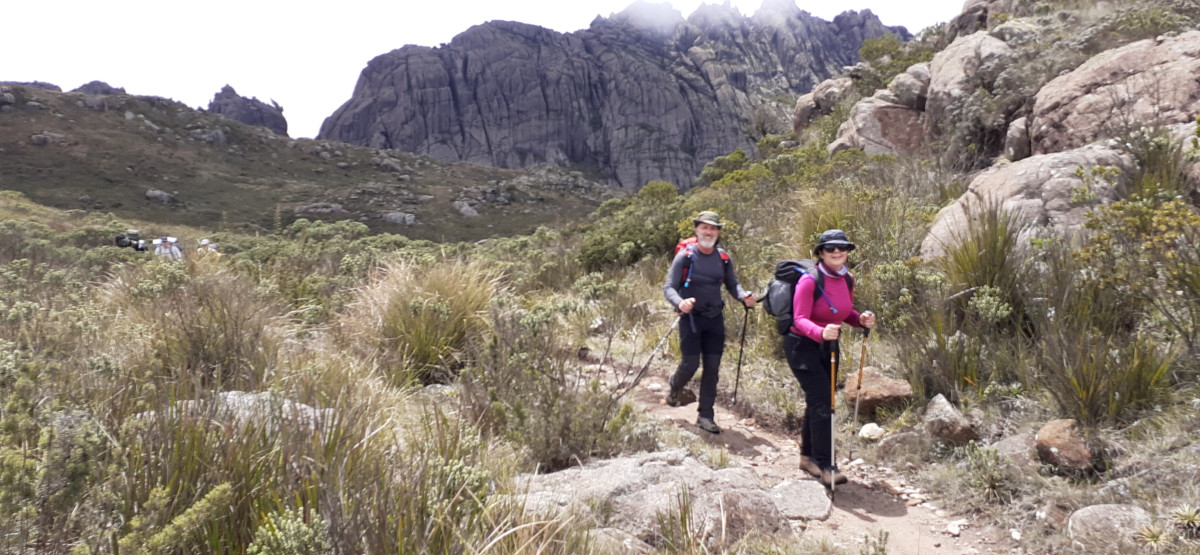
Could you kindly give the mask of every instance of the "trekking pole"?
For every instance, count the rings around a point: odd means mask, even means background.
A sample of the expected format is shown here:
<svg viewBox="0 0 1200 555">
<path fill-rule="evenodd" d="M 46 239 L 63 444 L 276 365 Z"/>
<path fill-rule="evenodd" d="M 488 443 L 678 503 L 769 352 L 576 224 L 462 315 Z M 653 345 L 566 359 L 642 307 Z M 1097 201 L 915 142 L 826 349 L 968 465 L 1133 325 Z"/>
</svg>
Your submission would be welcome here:
<svg viewBox="0 0 1200 555">
<path fill-rule="evenodd" d="M 859 406 L 861 399 L 861 394 L 863 374 L 867 352 L 867 343 L 871 329 L 869 328 L 863 328 L 864 336 L 860 358 L 860 367 L 857 380 L 855 401 L 854 422 L 858 423 Z M 872 314 L 869 311 L 862 314 Z"/>
<path fill-rule="evenodd" d="M 614 401 L 624 396 L 624 394 L 633 389 L 636 384 L 638 384 L 650 367 L 654 357 L 657 353 L 667 341 L 676 327 L 678 326 L 683 314 L 679 314 L 674 320 L 664 336 L 661 338 L 652 351 L 646 363 L 631 382 L 629 388 L 627 389 L 614 399 Z"/>
<path fill-rule="evenodd" d="M 737 403 L 738 388 L 740 383 L 740 372 L 742 364 L 742 357 L 744 349 L 746 329 L 747 329 L 748 317 L 751 307 L 745 307 L 743 326 L 741 333 L 740 343 L 735 383 L 735 387 L 730 404 L 735 406 Z"/>
<path fill-rule="evenodd" d="M 831 501 L 835 499 L 835 489 L 837 465 L 835 446 L 836 430 L 836 381 L 838 358 L 838 340 L 830 341 L 830 360 L 831 364 L 830 377 L 830 405 L 831 435 L 830 458 L 831 463 L 829 488 Z"/>
</svg>

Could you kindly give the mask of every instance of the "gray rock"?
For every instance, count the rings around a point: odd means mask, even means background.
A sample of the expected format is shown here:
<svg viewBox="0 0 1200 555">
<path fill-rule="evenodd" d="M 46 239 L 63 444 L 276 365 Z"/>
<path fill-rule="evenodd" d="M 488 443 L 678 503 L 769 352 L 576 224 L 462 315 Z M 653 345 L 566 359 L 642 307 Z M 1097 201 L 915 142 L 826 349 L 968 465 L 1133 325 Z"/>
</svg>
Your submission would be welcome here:
<svg viewBox="0 0 1200 555">
<path fill-rule="evenodd" d="M 4 91 L 6 92 L 0 92 L 0 106 L 5 106 L 12 105 L 16 103 L 16 98 L 14 94 L 10 92 Z"/>
<path fill-rule="evenodd" d="M 836 140 L 828 146 L 828 150 L 831 154 L 849 148 L 858 148 L 869 154 L 917 154 L 927 143 L 922 123 L 922 112 L 876 97 L 870 97 L 855 104 L 848 119 L 839 127 Z"/>
<path fill-rule="evenodd" d="M 883 461 L 891 461 L 906 457 L 920 458 L 929 448 L 929 440 L 922 434 L 911 431 L 906 431 L 887 436 L 880 441 L 875 451 L 877 458 Z"/>
<path fill-rule="evenodd" d="M 933 436 L 947 443 L 962 444 L 972 440 L 978 440 L 979 436 L 972 422 L 960 412 L 942 395 L 938 394 L 927 404 L 923 418 L 923 424 L 926 430 Z"/>
<path fill-rule="evenodd" d="M 1061 153 L 1038 155 L 1006 165 L 997 165 L 977 175 L 972 181 L 966 193 L 953 203 L 941 209 L 922 244 L 921 256 L 927 259 L 940 257 L 960 240 L 970 221 L 989 203 L 998 203 L 1000 208 L 1013 214 L 1025 225 L 1021 242 L 1041 234 L 1047 229 L 1065 234 L 1082 227 L 1087 211 L 1093 208 L 1093 203 L 1103 203 L 1116 198 L 1116 190 L 1101 179 L 1086 181 L 1077 172 L 1103 166 L 1132 170 L 1132 159 L 1113 148 L 1102 145 L 1090 145 L 1085 147 Z M 1095 197 L 1094 202 L 1078 203 L 1072 201 L 1082 189 Z"/>
<path fill-rule="evenodd" d="M 479 215 L 478 211 L 467 201 L 463 200 L 458 200 L 453 202 L 454 208 L 462 215 L 468 217 L 478 217 Z"/>
<path fill-rule="evenodd" d="M 832 505 L 823 485 L 814 480 L 806 480 L 800 481 L 784 480 L 770 490 L 770 495 L 774 504 L 784 517 L 793 520 L 825 520 L 831 515 Z"/>
<path fill-rule="evenodd" d="M 1106 504 L 1084 507 L 1072 513 L 1068 520 L 1067 531 L 1069 536 L 1077 546 L 1087 549 L 1100 549 L 1104 552 L 1118 552 L 1113 549 L 1134 548 L 1139 545 L 1134 536 L 1138 531 L 1152 523 L 1152 516 L 1142 508 L 1131 505 Z"/>
<path fill-rule="evenodd" d="M 198 417 L 215 420 L 241 428 L 254 425 L 264 426 L 266 430 L 277 430 L 283 426 L 297 426 L 312 430 L 319 430 L 322 422 L 332 414 L 332 409 L 319 409 L 280 397 L 270 392 L 254 392 L 230 391 L 219 393 L 210 399 L 181 401 L 167 411 L 168 417 Z M 153 420 L 159 414 L 152 411 L 137 415 L 133 418 L 142 421 Z"/>
<path fill-rule="evenodd" d="M 405 225 L 414 225 L 416 222 L 416 217 L 414 214 L 402 212 L 390 212 L 383 215 L 382 219 L 390 223 Z"/>
<path fill-rule="evenodd" d="M 313 204 L 304 205 L 296 208 L 295 211 L 298 214 L 331 214 L 345 212 L 345 210 L 342 204 L 334 203 L 311 203 Z"/>
<path fill-rule="evenodd" d="M 608 527 L 604 528 L 594 528 L 586 532 L 592 547 L 598 553 L 618 553 L 636 555 L 649 555 L 656 552 L 652 546 L 633 535 L 615 528 Z"/>
<path fill-rule="evenodd" d="M 930 137 L 938 137 L 950 120 L 950 113 L 980 87 L 990 89 L 1000 71 L 1006 67 L 1013 58 L 1013 53 L 1008 45 L 981 30 L 974 34 L 956 39 L 950 46 L 935 55 L 929 65 L 930 77 L 924 124 Z"/>
<path fill-rule="evenodd" d="M 1017 466 L 1023 468 L 1036 467 L 1038 463 L 1036 444 L 1034 434 L 1026 432 L 1004 438 L 991 446 L 1002 456 Z"/>
<path fill-rule="evenodd" d="M 201 129 L 195 129 L 190 132 L 191 136 L 196 139 L 214 146 L 225 146 L 228 142 L 225 133 L 220 129 L 213 129 L 203 128 Z"/>
<path fill-rule="evenodd" d="M 890 31 L 908 39 L 906 30 L 885 28 L 871 12 L 844 12 L 831 22 L 821 21 L 787 2 L 769 2 L 748 19 L 728 5 L 704 5 L 685 20 L 674 10 L 656 10 L 657 24 L 644 24 L 638 4 L 610 18 L 596 18 L 588 29 L 565 34 L 517 22 L 492 21 L 473 27 L 439 48 L 407 46 L 372 59 L 360 76 L 352 97 L 323 123 L 318 137 L 367 146 L 426 154 L 445 161 L 464 161 L 513 168 L 545 163 L 596 167 L 610 184 L 637 189 L 650 180 L 664 180 L 688 189 L 706 162 L 740 148 L 751 152 L 755 146 L 745 132 L 754 113 L 770 95 L 798 95 L 855 61 L 862 41 Z"/>
<path fill-rule="evenodd" d="M 572 510 L 579 518 L 605 522 L 607 526 L 647 543 L 655 543 L 661 516 L 678 512 L 683 491 L 687 491 L 691 509 L 690 517 L 708 546 L 715 547 L 722 538 L 728 546 L 755 530 L 776 534 L 790 532 L 789 518 L 801 518 L 821 512 L 820 506 L 829 506 L 820 485 L 810 481 L 811 487 L 798 484 L 782 485 L 768 491 L 751 470 L 743 468 L 711 469 L 679 449 L 594 462 L 550 474 L 525 475 L 518 478 L 518 490 L 527 492 L 517 498 L 527 507 L 536 506 L 540 515 L 553 515 Z M 796 496 L 814 497 L 811 504 Z M 602 510 L 604 515 L 592 514 L 592 510 Z M 817 511 L 805 506 L 816 503 Z"/>
<path fill-rule="evenodd" d="M 176 202 L 176 198 L 173 194 L 160 190 L 152 188 L 146 191 L 144 195 L 145 198 L 150 201 L 162 204 L 170 204 Z"/>
<path fill-rule="evenodd" d="M 1098 54 L 1074 70 L 1047 83 L 1037 93 L 1030 121 L 1032 152 L 1038 154 L 1067 151 L 1103 138 L 1118 136 L 1122 132 L 1142 127 L 1192 122 L 1195 114 L 1200 112 L 1200 82 L 1194 78 L 1200 71 L 1200 31 L 1192 31 L 1161 40 L 1147 39 Z"/>
<path fill-rule="evenodd" d="M 928 82 L 923 83 L 909 73 L 904 73 L 896 76 L 888 86 L 890 92 L 896 97 L 896 103 L 911 109 L 921 111 L 925 109 L 927 100 Z"/>
<path fill-rule="evenodd" d="M 214 97 L 208 107 L 208 111 L 250 125 L 261 126 L 271 130 L 278 135 L 287 136 L 287 120 L 282 114 L 283 108 L 274 101 L 269 105 L 255 98 L 247 98 L 240 96 L 230 85 L 225 85 Z"/>
<path fill-rule="evenodd" d="M 1006 134 L 1004 153 L 1005 157 L 1012 161 L 1018 161 L 1027 158 L 1031 155 L 1031 145 L 1029 131 L 1026 117 L 1020 117 L 1010 123 L 1009 127 Z"/>
<path fill-rule="evenodd" d="M 127 94 L 124 88 L 113 87 L 102 81 L 95 80 L 80 86 L 72 91 L 86 94 L 87 95 L 110 95 Z"/>
</svg>

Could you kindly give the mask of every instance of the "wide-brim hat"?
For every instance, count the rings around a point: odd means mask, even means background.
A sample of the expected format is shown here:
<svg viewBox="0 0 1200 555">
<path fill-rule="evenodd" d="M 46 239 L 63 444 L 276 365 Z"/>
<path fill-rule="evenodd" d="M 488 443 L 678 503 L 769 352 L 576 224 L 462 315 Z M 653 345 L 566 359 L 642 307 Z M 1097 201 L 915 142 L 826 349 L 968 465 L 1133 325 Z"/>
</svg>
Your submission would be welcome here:
<svg viewBox="0 0 1200 555">
<path fill-rule="evenodd" d="M 823 232 L 820 236 L 816 245 L 813 250 L 813 254 L 818 254 L 821 249 L 826 246 L 845 246 L 849 251 L 856 250 L 856 245 L 849 240 L 847 234 L 843 231 L 839 229 L 831 229 Z"/>
<path fill-rule="evenodd" d="M 719 215 L 713 211 L 701 211 L 693 220 L 694 225 L 699 225 L 702 223 L 711 225 L 720 228 L 724 226 L 720 219 Z"/>
</svg>

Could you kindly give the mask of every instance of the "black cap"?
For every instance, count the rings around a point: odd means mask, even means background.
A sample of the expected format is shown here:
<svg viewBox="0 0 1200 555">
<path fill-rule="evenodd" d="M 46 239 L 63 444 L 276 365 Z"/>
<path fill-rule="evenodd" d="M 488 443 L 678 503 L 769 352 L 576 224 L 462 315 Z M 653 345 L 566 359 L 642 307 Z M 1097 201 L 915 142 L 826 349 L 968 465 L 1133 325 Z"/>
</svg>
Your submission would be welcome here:
<svg viewBox="0 0 1200 555">
<path fill-rule="evenodd" d="M 847 234 L 843 231 L 839 229 L 831 229 L 823 232 L 820 236 L 816 245 L 813 250 L 813 254 L 817 254 L 825 245 L 843 246 L 852 251 L 856 249 L 856 245 L 849 241 Z"/>
</svg>

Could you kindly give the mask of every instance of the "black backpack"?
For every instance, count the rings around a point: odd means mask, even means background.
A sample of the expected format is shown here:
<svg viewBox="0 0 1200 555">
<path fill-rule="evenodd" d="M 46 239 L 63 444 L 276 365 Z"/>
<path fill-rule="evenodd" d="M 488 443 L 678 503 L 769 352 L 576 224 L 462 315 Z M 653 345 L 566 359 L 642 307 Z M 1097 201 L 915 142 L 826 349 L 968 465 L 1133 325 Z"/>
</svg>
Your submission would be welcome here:
<svg viewBox="0 0 1200 555">
<path fill-rule="evenodd" d="M 823 293 L 824 275 L 818 270 L 815 262 L 808 259 L 800 260 L 784 260 L 777 263 L 774 277 L 768 286 L 766 294 L 762 300 L 766 312 L 775 317 L 777 332 L 781 335 L 787 335 L 793 322 L 793 308 L 792 303 L 795 291 L 795 287 L 804 274 L 812 275 L 816 282 L 813 298 L 815 303 Z M 850 274 L 846 274 L 847 283 L 852 295 L 854 286 L 854 279 Z"/>
</svg>

